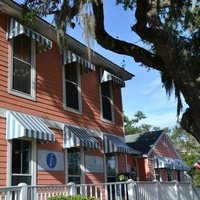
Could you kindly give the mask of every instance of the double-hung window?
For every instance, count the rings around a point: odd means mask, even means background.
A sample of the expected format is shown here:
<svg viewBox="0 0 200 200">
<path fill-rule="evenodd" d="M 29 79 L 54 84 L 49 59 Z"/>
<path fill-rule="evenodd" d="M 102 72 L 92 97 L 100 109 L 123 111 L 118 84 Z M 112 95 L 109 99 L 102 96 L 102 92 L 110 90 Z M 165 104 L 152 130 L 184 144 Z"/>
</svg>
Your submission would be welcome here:
<svg viewBox="0 0 200 200">
<path fill-rule="evenodd" d="M 77 184 L 81 184 L 81 154 L 80 149 L 76 148 L 71 148 L 69 149 L 68 150 L 68 182 L 73 182 Z"/>
<path fill-rule="evenodd" d="M 172 181 L 172 170 L 171 169 L 167 169 L 167 181 Z"/>
<path fill-rule="evenodd" d="M 10 88 L 10 92 L 15 94 L 18 95 L 29 98 L 35 98 L 35 76 L 34 59 L 35 53 L 34 55 L 35 47 L 35 42 L 30 38 L 23 34 L 16 37 L 14 37 L 11 43 L 12 48 L 11 55 L 11 71 Z"/>
<path fill-rule="evenodd" d="M 73 63 L 71 63 L 64 66 L 64 83 L 65 91 L 64 100 L 65 108 L 76 112 L 81 112 L 81 106 L 80 87 L 80 69 L 79 65 L 75 62 Z"/>
<path fill-rule="evenodd" d="M 22 182 L 27 184 L 30 185 L 31 185 L 32 181 L 32 171 L 31 167 L 32 157 L 32 142 L 30 141 L 20 140 L 16 139 L 12 141 L 12 183 L 10 184 L 15 185 L 17 185 Z"/>
<path fill-rule="evenodd" d="M 161 180 L 160 173 L 160 169 L 155 169 L 155 178 L 158 182 L 159 181 Z"/>
<path fill-rule="evenodd" d="M 106 157 L 106 168 L 107 178 L 107 182 L 116 182 L 116 178 L 117 172 L 115 171 L 117 171 L 116 167 L 117 165 L 116 158 L 115 154 L 107 154 Z"/>
<path fill-rule="evenodd" d="M 112 90 L 112 86 L 111 81 L 109 81 L 101 83 L 101 97 L 102 111 L 102 115 L 103 119 L 107 120 L 112 122 L 113 120 L 113 105 Z"/>
</svg>

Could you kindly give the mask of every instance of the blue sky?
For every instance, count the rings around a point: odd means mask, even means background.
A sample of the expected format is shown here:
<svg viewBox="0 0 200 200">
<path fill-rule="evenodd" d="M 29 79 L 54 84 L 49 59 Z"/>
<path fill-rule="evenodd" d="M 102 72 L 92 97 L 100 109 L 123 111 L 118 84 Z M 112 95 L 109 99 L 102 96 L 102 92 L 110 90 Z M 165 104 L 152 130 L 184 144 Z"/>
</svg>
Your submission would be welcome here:
<svg viewBox="0 0 200 200">
<path fill-rule="evenodd" d="M 140 65 L 140 63 L 135 63 L 133 58 L 126 56 L 117 54 L 104 49 L 99 46 L 100 45 L 95 44 L 92 48 L 96 51 L 120 66 L 122 66 L 122 61 L 125 60 L 125 69 L 135 75 L 133 79 L 126 82 L 126 87 L 122 89 L 123 101 L 123 108 L 124 112 L 130 119 L 133 118 L 135 113 L 140 110 L 148 117 L 140 122 L 145 123 L 160 127 L 162 128 L 167 127 L 171 127 L 175 125 L 177 120 L 176 115 L 176 102 L 173 95 L 170 99 L 166 97 L 166 94 L 160 80 L 160 76 L 158 72 L 154 70 L 148 70 Z M 134 18 L 134 13 L 129 11 L 124 11 L 122 6 L 113 6 L 115 1 L 116 0 L 105 1 L 105 19 L 106 23 L 105 26 L 107 31 L 114 37 L 131 42 L 135 43 L 139 45 L 144 46 L 141 42 L 139 38 L 132 32 L 130 28 L 133 23 L 135 23 Z M 73 30 L 68 30 L 68 34 L 75 38 L 84 43 L 82 32 L 81 28 L 77 28 Z"/>
</svg>

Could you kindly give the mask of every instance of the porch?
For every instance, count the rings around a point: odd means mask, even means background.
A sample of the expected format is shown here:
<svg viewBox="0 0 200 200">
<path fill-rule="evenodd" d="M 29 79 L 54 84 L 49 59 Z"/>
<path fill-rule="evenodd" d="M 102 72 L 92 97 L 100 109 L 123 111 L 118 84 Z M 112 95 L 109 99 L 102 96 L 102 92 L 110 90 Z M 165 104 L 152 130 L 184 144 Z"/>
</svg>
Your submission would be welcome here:
<svg viewBox="0 0 200 200">
<path fill-rule="evenodd" d="M 171 182 L 134 182 L 133 180 L 129 180 L 125 182 L 106 183 L 90 184 L 75 185 L 74 183 L 70 183 L 66 185 L 45 185 L 29 186 L 23 183 L 19 184 L 18 186 L 6 187 L 0 187 L 0 199 L 13 200 L 48 200 L 48 198 L 53 196 L 60 195 L 72 196 L 78 194 L 89 197 L 95 197 L 100 200 L 200 200 L 200 198 L 196 190 L 190 182 L 184 182 L 180 183 L 175 181 Z"/>
</svg>

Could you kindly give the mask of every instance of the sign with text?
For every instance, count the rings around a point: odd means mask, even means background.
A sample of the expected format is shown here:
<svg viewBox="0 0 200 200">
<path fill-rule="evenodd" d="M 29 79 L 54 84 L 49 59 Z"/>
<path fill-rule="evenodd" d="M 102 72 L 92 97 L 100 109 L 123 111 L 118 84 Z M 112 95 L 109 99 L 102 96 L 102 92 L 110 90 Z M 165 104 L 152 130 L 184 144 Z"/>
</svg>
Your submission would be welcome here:
<svg viewBox="0 0 200 200">
<path fill-rule="evenodd" d="M 64 169 L 64 153 L 62 152 L 54 151 L 42 150 L 38 150 L 38 170 L 44 170 L 59 171 L 63 171 Z"/>
<path fill-rule="evenodd" d="M 86 155 L 85 156 L 85 164 L 86 172 L 89 173 L 103 173 L 104 169 L 103 171 L 103 158 L 98 156 Z"/>
</svg>

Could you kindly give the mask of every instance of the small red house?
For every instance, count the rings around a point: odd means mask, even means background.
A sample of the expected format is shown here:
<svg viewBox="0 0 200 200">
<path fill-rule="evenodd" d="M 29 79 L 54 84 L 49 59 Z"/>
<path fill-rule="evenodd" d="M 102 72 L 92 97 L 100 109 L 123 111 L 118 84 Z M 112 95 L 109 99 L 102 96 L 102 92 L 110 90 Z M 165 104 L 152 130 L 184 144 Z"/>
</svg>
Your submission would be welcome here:
<svg viewBox="0 0 200 200">
<path fill-rule="evenodd" d="M 126 143 L 129 147 L 133 147 L 143 153 L 140 155 L 129 155 L 128 158 L 129 171 L 136 174 L 137 180 L 144 181 L 151 181 L 155 180 L 162 181 L 171 181 L 173 180 L 182 181 L 186 178 L 184 172 L 189 170 L 189 168 L 181 159 L 174 147 L 170 139 L 164 130 L 159 131 L 155 131 L 149 132 L 142 134 L 137 134 L 129 135 L 125 136 Z"/>
<path fill-rule="evenodd" d="M 61 52 L 56 42 L 56 33 L 52 25 L 37 17 L 32 27 L 23 26 L 19 21 L 21 9 L 20 5 L 10 0 L 0 0 L 0 153 L 0 186 L 6 186 L 16 185 L 23 181 L 29 185 L 54 184 L 65 184 L 69 182 L 82 183 L 95 183 L 115 181 L 118 173 L 122 171 L 127 171 L 127 154 L 138 154 L 139 152 L 126 145 L 124 137 L 121 88 L 125 86 L 125 81 L 129 80 L 134 76 L 94 51 L 88 58 L 87 47 L 66 34 L 68 47 Z"/>
</svg>

